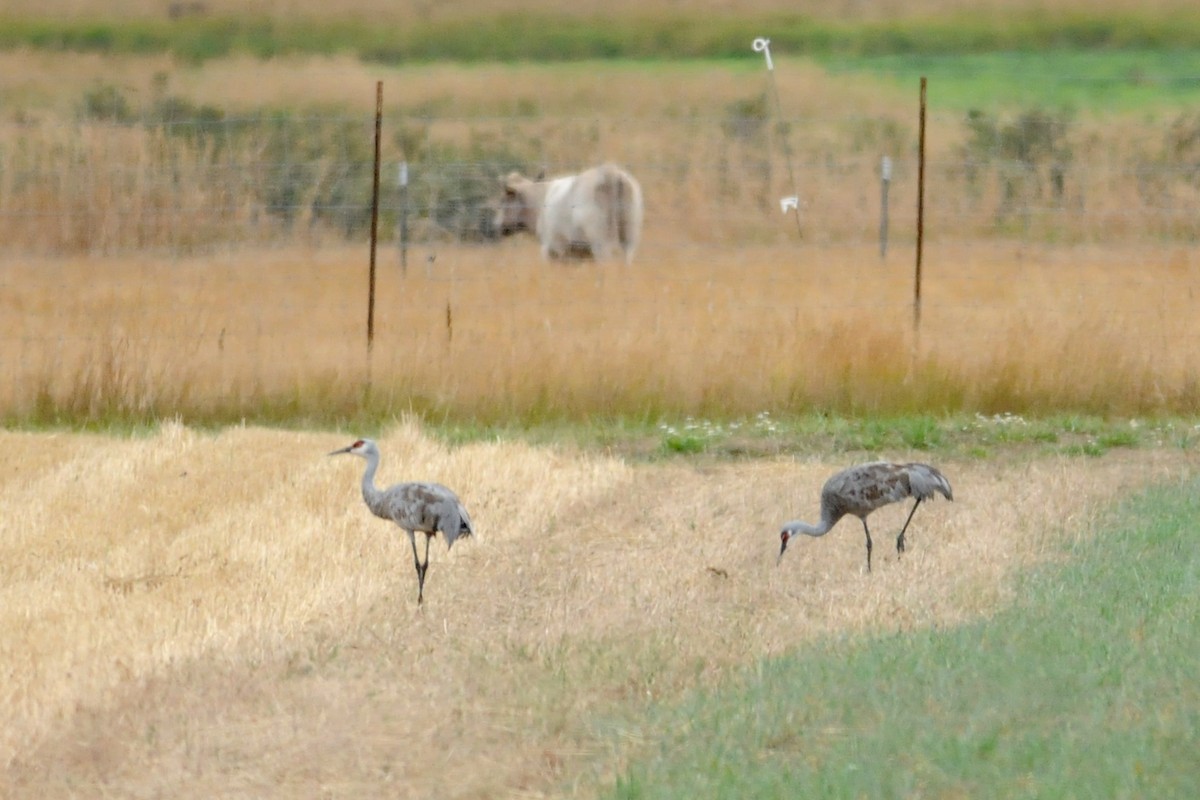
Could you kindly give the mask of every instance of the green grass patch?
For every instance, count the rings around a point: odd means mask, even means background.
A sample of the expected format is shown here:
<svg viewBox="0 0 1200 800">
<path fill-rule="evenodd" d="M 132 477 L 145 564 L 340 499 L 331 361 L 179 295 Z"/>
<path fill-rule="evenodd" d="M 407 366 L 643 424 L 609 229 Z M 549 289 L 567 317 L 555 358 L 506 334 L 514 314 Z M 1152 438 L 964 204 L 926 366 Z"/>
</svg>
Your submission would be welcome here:
<svg viewBox="0 0 1200 800">
<path fill-rule="evenodd" d="M 787 657 L 764 661 L 735 682 L 694 696 L 681 707 L 651 711 L 650 722 L 661 745 L 622 774 L 610 796 L 629 799 L 712 797 L 1200 797 L 1196 750 L 1200 727 L 1200 552 L 1193 539 L 1200 513 L 1200 480 L 1151 490 L 1127 502 L 1101 532 L 1072 547 L 1067 565 L 1039 569 L 1022 583 L 1019 603 L 991 619 L 955 629 L 826 642 Z"/>
<path fill-rule="evenodd" d="M 756 36 L 769 35 L 777 54 L 856 57 L 966 54 L 999 51 L 1043 51 L 1049 49 L 1167 49 L 1200 48 L 1200 13 L 1181 15 L 1078 13 L 1022 13 L 1010 18 L 958 14 L 939 18 L 915 18 L 863 23 L 816 19 L 797 14 L 702 16 L 661 10 L 639 17 L 583 18 L 572 15 L 512 13 L 480 18 L 445 18 L 435 21 L 359 17 L 279 19 L 261 16 L 199 16 L 182 19 L 95 19 L 0 17 L 0 48 L 24 47 L 111 53 L 169 53 L 193 62 L 240 52 L 266 57 L 290 53 L 323 54 L 346 52 L 386 63 L 440 60 L 470 61 L 563 60 L 624 58 L 641 60 L 735 58 L 760 60 L 748 45 Z"/>
<path fill-rule="evenodd" d="M 933 108 L 964 111 L 974 108 L 1011 107 L 1015 108 L 1048 107 L 1067 109 L 1102 109 L 1106 112 L 1126 112 L 1160 108 L 1175 110 L 1200 101 L 1200 48 L 1190 47 L 1155 50 L 1138 48 L 1054 49 L 1035 51 L 1027 48 L 984 53 L 931 51 L 865 56 L 835 56 L 821 59 L 822 64 L 834 72 L 870 72 L 915 92 L 920 76 L 928 77 L 928 99 Z"/>
<path fill-rule="evenodd" d="M 879 416 L 820 413 L 742 416 L 682 417 L 661 409 L 647 408 L 644 413 L 577 416 L 550 414 L 534 417 L 515 412 L 504 418 L 476 418 L 457 413 L 414 392 L 361 391 L 351 396 L 330 380 L 287 393 L 268 394 L 249 389 L 219 405 L 182 403 L 192 387 L 184 384 L 171 393 L 106 391 L 102 382 L 93 391 L 76 393 L 65 403 L 43 393 L 31 408 L 0 416 L 0 424 L 15 430 L 83 430 L 116 433 L 153 429 L 162 419 L 176 419 L 194 428 L 213 429 L 250 422 L 268 427 L 334 429 L 363 435 L 382 430 L 406 415 L 413 415 L 436 436 L 451 444 L 501 439 L 526 441 L 536 445 L 569 446 L 613 454 L 635 461 L 699 457 L 717 460 L 755 459 L 764 457 L 831 458 L 849 463 L 873 459 L 912 458 L 933 461 L 944 458 L 992 458 L 1003 454 L 1101 456 L 1115 448 L 1172 448 L 1187 451 L 1200 447 L 1200 425 L 1192 418 L 1170 417 L 1135 420 L 1075 415 L 1032 417 L 956 413 L 935 417 L 926 414 Z"/>
<path fill-rule="evenodd" d="M 1058 455 L 1084 457 L 1102 455 L 1115 448 L 1175 448 L 1187 451 L 1200 446 L 1200 427 L 1193 419 L 1171 418 L 1136 420 L 1065 415 L 1027 418 L 1016 415 L 879 416 L 847 416 L 825 413 L 774 416 L 764 411 L 751 417 L 683 418 L 657 415 L 546 419 L 535 423 L 516 420 L 500 423 L 459 420 L 451 416 L 423 416 L 435 434 L 452 443 L 501 439 L 518 439 L 544 445 L 568 445 L 618 455 L 637 462 L 684 457 L 724 460 L 787 456 L 841 460 L 847 464 L 872 459 L 911 458 L 932 461 L 947 458 L 992 458 L 1004 455 L 1044 457 Z"/>
</svg>

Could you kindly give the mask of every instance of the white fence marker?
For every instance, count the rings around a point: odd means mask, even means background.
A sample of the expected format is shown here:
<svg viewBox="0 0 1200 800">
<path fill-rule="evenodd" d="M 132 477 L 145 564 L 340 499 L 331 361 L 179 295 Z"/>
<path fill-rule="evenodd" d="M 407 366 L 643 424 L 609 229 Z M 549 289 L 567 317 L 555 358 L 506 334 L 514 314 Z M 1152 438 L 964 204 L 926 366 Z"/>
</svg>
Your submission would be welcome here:
<svg viewBox="0 0 1200 800">
<path fill-rule="evenodd" d="M 777 130 L 781 139 L 793 194 L 780 199 L 781 212 L 785 214 L 791 209 L 795 216 L 798 234 L 803 235 L 799 211 L 799 196 L 791 157 L 790 148 L 788 144 L 778 89 L 774 76 L 774 66 L 770 51 L 770 39 L 763 37 L 753 39 L 752 46 L 753 51 L 763 53 L 767 67 L 771 90 L 775 103 L 777 122 Z"/>
<path fill-rule="evenodd" d="M 753 41 L 752 46 L 754 51 L 764 53 L 765 58 L 768 71 L 773 71 L 774 68 L 770 52 L 770 40 L 762 37 L 758 37 Z"/>
</svg>

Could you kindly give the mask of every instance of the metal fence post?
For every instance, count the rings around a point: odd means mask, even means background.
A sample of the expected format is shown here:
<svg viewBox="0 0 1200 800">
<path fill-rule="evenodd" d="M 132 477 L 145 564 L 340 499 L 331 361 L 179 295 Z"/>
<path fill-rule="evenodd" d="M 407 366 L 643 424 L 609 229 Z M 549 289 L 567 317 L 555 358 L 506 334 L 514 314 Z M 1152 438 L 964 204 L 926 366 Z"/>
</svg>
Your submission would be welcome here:
<svg viewBox="0 0 1200 800">
<path fill-rule="evenodd" d="M 376 92 L 376 106 L 374 130 L 374 154 L 369 255 L 369 287 L 367 329 L 367 346 L 369 354 L 373 346 L 374 332 L 374 317 L 376 278 L 376 260 L 378 217 L 380 173 L 381 128 L 383 81 L 377 81 Z"/>
<path fill-rule="evenodd" d="M 914 331 L 914 348 L 919 335 L 921 316 L 921 288 L 924 221 L 923 217 L 924 203 L 926 133 L 926 114 L 927 80 L 923 75 L 920 79 L 918 164 L 918 188 L 917 209 L 916 254 L 914 285 L 913 327 Z"/>
</svg>

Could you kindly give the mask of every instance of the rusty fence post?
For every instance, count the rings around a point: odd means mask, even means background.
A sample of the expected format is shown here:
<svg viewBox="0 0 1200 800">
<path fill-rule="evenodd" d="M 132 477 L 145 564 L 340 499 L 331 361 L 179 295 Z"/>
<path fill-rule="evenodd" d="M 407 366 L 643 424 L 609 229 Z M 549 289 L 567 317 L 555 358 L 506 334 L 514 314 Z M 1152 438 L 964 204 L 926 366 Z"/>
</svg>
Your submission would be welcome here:
<svg viewBox="0 0 1200 800">
<path fill-rule="evenodd" d="M 918 182 L 916 244 L 916 254 L 914 284 L 913 324 L 914 336 L 914 349 L 919 336 L 921 317 L 921 300 L 924 212 L 925 175 L 926 157 L 926 94 L 927 80 L 923 75 L 920 79 L 918 163 Z"/>
<path fill-rule="evenodd" d="M 369 285 L 367 327 L 367 348 L 369 354 L 373 347 L 374 329 L 374 316 L 376 285 L 376 259 L 380 181 L 381 125 L 383 86 L 382 81 L 377 81 L 376 90 L 376 108 L 374 126 L 374 152 L 369 259 Z"/>
</svg>

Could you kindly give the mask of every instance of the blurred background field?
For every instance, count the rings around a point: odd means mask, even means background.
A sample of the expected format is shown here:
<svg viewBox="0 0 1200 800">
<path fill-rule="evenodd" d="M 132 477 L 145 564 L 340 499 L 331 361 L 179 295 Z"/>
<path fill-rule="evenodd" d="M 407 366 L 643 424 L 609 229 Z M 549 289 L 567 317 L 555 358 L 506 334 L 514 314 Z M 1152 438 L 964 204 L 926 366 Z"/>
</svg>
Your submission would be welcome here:
<svg viewBox="0 0 1200 800">
<path fill-rule="evenodd" d="M 6 5 L 0 45 L 103 52 L 167 52 L 193 62 L 244 51 L 263 58 L 300 53 L 347 52 L 371 61 L 444 60 L 568 60 L 623 57 L 655 59 L 738 57 L 750 37 L 764 34 L 764 26 L 778 45 L 809 55 L 963 52 L 1109 47 L 1196 47 L 1199 29 L 1193 6 L 1180 0 L 1145 3 L 1116 0 L 1091 4 L 1074 0 L 1065 3 L 940 0 L 913 3 L 815 2 L 788 3 L 772 0 L 736 4 L 721 0 L 682 3 L 584 2 L 564 6 L 544 0 L 486 0 L 448 3 L 363 1 L 339 4 L 258 2 L 241 4 L 225 0 L 148 0 L 117 5 L 99 2 L 57 2 L 44 5 L 18 0 Z"/>
<path fill-rule="evenodd" d="M 2 54 L 6 111 L 0 122 L 0 225 L 4 316 L 0 342 L 0 402 L 9 421 L 143 421 L 174 414 L 214 423 L 252 416 L 331 421 L 404 409 L 462 420 L 541 420 L 676 414 L 956 412 L 1186 414 L 1196 411 L 1194 291 L 1200 269 L 1200 117 L 1182 102 L 1195 60 L 1119 50 L 1054 55 L 1055 76 L 1033 55 L 961 56 L 959 70 L 935 62 L 929 92 L 921 333 L 913 328 L 918 119 L 917 76 L 928 63 L 898 57 L 827 65 L 778 52 L 774 81 L 747 46 L 747 60 L 370 65 L 346 56 L 292 56 L 262 61 L 245 54 L 184 65 L 165 55 L 112 55 L 21 49 Z M 621 161 L 641 177 L 647 196 L 646 239 L 633 266 L 543 264 L 532 239 L 487 243 L 481 228 L 499 176 L 512 169 L 567 171 L 606 159 Z M 377 342 L 369 361 L 365 345 L 374 81 L 384 81 Z M 800 215 L 780 214 L 780 199 L 796 192 Z"/>
</svg>

